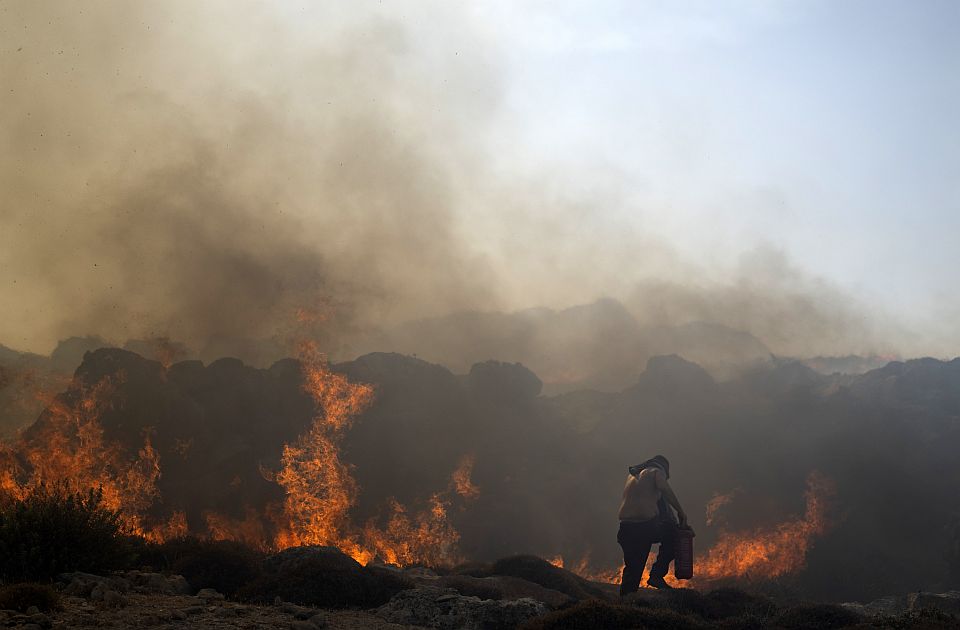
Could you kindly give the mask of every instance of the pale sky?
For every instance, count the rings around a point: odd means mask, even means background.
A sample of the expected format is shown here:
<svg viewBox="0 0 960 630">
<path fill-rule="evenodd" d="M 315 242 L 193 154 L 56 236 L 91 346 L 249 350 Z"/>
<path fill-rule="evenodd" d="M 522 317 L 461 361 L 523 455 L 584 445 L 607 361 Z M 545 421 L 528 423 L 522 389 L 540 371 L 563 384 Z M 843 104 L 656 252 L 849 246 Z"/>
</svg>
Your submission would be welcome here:
<svg viewBox="0 0 960 630">
<path fill-rule="evenodd" d="M 910 320 L 928 321 L 957 310 L 956 285 L 960 264 L 960 3 L 954 2 L 502 2 L 477 11 L 508 52 L 507 129 L 521 136 L 524 155 L 546 164 L 560 156 L 580 163 L 585 171 L 610 169 L 634 203 L 622 206 L 623 218 L 660 233 L 690 255 L 733 255 L 760 242 L 783 248 L 798 267 L 830 280 Z M 955 332 L 958 323 L 940 322 Z"/>
</svg>

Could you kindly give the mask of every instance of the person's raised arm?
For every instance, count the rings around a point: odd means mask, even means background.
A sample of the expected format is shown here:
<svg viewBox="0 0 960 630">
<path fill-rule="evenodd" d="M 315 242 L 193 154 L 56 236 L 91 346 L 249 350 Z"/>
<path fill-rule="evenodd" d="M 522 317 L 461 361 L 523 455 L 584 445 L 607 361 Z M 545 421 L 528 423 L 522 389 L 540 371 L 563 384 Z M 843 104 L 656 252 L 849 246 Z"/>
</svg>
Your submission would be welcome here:
<svg viewBox="0 0 960 630">
<path fill-rule="evenodd" d="M 681 526 L 687 527 L 687 517 L 685 512 L 679 502 L 679 501 L 668 482 L 664 473 L 658 470 L 655 475 L 655 481 L 657 489 L 660 490 L 669 505 L 676 509 Z"/>
</svg>

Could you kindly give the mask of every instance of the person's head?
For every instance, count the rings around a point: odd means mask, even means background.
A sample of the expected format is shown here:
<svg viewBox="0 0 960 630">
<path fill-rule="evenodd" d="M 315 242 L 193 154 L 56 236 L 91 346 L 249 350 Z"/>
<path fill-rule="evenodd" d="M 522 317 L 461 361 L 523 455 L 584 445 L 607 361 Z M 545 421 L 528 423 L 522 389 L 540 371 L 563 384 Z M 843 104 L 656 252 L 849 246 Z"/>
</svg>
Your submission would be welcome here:
<svg viewBox="0 0 960 630">
<path fill-rule="evenodd" d="M 650 459 L 649 459 L 638 465 L 629 467 L 630 474 L 635 475 L 639 474 L 644 469 L 653 466 L 659 467 L 663 470 L 666 477 L 669 478 L 669 462 L 665 456 L 661 455 L 657 455 Z"/>
</svg>

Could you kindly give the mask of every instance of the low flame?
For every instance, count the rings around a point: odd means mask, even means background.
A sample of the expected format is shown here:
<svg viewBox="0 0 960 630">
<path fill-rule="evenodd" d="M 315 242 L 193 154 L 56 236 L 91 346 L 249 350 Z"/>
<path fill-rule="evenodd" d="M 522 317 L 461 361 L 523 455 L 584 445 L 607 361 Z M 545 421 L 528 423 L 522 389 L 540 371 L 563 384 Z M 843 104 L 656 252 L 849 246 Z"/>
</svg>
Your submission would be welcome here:
<svg viewBox="0 0 960 630">
<path fill-rule="evenodd" d="M 816 537 L 824 533 L 827 527 L 826 504 L 834 492 L 833 483 L 816 471 L 807 476 L 806 507 L 804 517 L 784 522 L 772 528 L 739 533 L 723 532 L 717 542 L 697 564 L 697 575 L 709 580 L 746 577 L 768 579 L 797 571 L 805 566 L 806 556 Z"/>
<path fill-rule="evenodd" d="M 805 566 L 807 553 L 817 537 L 825 532 L 827 527 L 826 506 L 834 492 L 833 483 L 816 471 L 807 476 L 806 509 L 803 517 L 786 521 L 771 528 L 738 533 L 723 532 L 716 544 L 695 562 L 695 580 L 681 581 L 668 574 L 665 579 L 671 586 L 678 587 L 703 581 L 707 582 L 729 578 L 771 579 L 800 570 Z M 589 553 L 576 563 L 568 565 L 561 554 L 553 557 L 548 561 L 555 566 L 566 569 L 586 579 L 597 582 L 619 584 L 623 566 L 618 569 L 597 569 L 591 566 Z M 719 508 L 731 502 L 739 489 L 724 495 L 715 495 L 708 505 L 708 525 Z M 645 570 L 645 575 L 656 557 L 651 552 Z"/>
</svg>

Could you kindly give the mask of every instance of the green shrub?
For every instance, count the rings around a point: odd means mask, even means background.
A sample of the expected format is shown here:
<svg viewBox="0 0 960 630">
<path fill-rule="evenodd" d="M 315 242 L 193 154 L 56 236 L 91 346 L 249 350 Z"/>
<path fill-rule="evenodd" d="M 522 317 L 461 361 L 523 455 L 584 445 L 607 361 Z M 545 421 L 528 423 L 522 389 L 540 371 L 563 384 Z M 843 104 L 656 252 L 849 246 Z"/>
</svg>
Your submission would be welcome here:
<svg viewBox="0 0 960 630">
<path fill-rule="evenodd" d="M 152 548 L 142 559 L 149 559 L 154 566 L 183 576 L 195 591 L 204 588 L 212 588 L 229 597 L 236 597 L 243 586 L 259 578 L 262 574 L 263 554 L 240 542 L 224 540 L 220 541 L 190 537 L 182 537 L 167 541 Z"/>
<path fill-rule="evenodd" d="M 50 580 L 60 573 L 69 571 L 102 572 L 120 568 L 128 564 L 132 558 L 130 548 L 121 532 L 119 513 L 102 507 L 102 490 L 91 490 L 87 493 L 70 493 L 63 484 L 50 487 L 41 484 L 21 500 L 10 501 L 0 506 L 0 577 L 5 581 L 41 581 Z"/>
<path fill-rule="evenodd" d="M 32 606 L 36 606 L 40 611 L 48 611 L 58 609 L 60 605 L 60 595 L 50 584 L 26 583 L 20 583 L 0 587 L 0 609 L 24 612 Z"/>
</svg>

